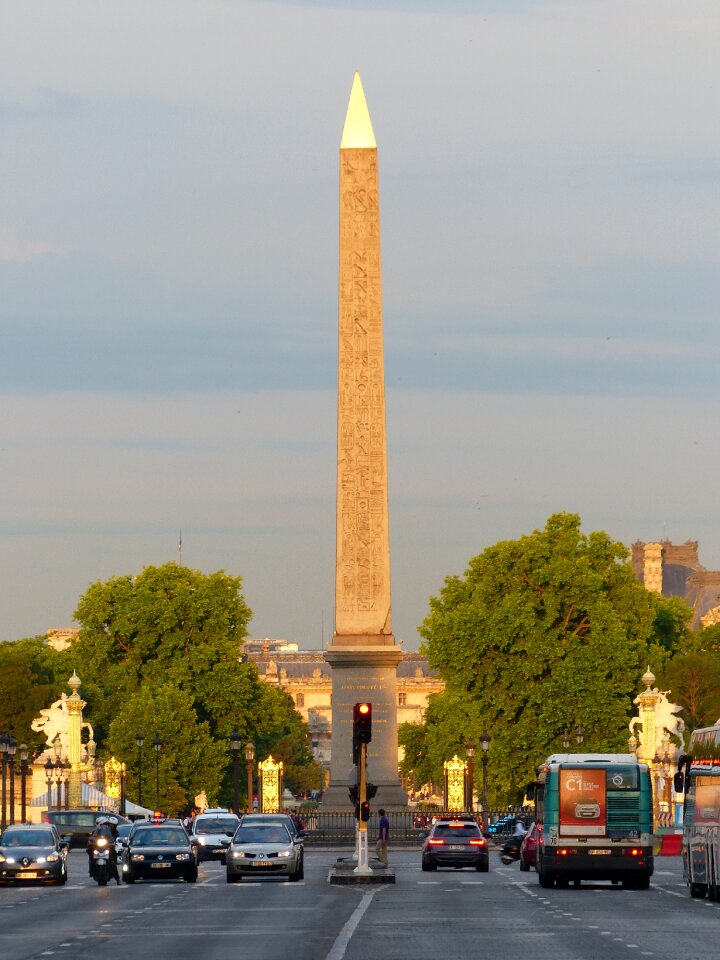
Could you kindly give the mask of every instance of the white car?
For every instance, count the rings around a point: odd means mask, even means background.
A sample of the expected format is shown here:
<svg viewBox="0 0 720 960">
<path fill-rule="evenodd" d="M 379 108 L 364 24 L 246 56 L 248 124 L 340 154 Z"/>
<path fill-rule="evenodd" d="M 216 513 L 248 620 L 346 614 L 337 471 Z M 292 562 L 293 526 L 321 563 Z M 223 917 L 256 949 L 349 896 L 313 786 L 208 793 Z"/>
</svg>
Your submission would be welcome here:
<svg viewBox="0 0 720 960">
<path fill-rule="evenodd" d="M 225 863 L 226 852 L 230 842 L 240 822 L 239 818 L 226 810 L 208 810 L 196 816 L 191 826 L 190 837 L 197 852 L 198 863 L 207 860 L 218 859 Z"/>
</svg>

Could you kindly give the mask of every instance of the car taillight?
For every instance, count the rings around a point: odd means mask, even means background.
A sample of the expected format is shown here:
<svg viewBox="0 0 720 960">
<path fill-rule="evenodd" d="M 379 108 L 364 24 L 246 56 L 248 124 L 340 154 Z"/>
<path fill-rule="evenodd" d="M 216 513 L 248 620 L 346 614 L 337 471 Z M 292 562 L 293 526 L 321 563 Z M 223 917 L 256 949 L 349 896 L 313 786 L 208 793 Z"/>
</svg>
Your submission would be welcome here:
<svg viewBox="0 0 720 960">
<path fill-rule="evenodd" d="M 484 846 L 485 844 L 485 840 L 483 839 L 472 839 L 469 841 L 470 845 L 477 846 Z"/>
<path fill-rule="evenodd" d="M 644 851 L 640 848 L 626 848 L 624 851 L 625 855 L 637 857 L 638 856 L 642 856 Z"/>
<path fill-rule="evenodd" d="M 444 839 L 437 839 L 433 838 L 428 840 L 428 844 L 434 846 L 444 845 L 445 842 Z"/>
</svg>

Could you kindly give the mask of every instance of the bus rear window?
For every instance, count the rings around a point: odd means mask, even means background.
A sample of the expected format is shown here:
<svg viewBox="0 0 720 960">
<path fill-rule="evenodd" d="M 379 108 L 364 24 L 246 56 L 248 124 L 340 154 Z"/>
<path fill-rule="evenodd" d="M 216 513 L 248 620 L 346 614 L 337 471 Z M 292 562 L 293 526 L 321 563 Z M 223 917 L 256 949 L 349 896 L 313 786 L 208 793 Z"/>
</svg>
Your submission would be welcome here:
<svg viewBox="0 0 720 960">
<path fill-rule="evenodd" d="M 607 791 L 620 791 L 627 790 L 635 791 L 639 790 L 639 772 L 638 767 L 634 765 L 613 764 L 607 767 Z"/>
</svg>

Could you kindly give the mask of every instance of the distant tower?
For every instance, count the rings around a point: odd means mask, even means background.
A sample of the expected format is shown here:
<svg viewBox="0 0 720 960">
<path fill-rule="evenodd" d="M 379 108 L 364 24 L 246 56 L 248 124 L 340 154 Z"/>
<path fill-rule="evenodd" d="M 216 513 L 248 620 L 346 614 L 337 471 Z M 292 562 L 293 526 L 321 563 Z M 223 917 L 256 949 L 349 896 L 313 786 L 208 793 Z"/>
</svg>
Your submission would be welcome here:
<svg viewBox="0 0 720 960">
<path fill-rule="evenodd" d="M 324 657 L 332 668 L 333 692 L 331 783 L 323 802 L 329 806 L 348 807 L 347 787 L 352 761 L 352 708 L 358 700 L 373 702 L 373 739 L 368 752 L 368 778 L 380 787 L 376 805 L 406 805 L 407 798 L 399 782 L 397 767 L 397 667 L 403 655 L 392 634 L 384 382 L 377 149 L 359 73 L 355 73 L 340 149 L 339 311 L 336 578 L 335 633 Z"/>
</svg>

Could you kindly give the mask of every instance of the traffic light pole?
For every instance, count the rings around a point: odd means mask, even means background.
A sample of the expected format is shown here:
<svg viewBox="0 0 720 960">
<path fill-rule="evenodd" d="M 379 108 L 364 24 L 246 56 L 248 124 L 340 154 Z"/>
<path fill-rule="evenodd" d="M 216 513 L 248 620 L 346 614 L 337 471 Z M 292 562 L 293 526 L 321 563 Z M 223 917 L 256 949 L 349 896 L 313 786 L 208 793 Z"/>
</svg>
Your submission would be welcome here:
<svg viewBox="0 0 720 960">
<path fill-rule="evenodd" d="M 372 874 L 373 870 L 369 867 L 368 846 L 368 822 L 359 817 L 358 821 L 357 840 L 357 865 L 353 871 L 358 874 Z M 367 747 L 366 743 L 361 743 L 358 768 L 359 782 L 359 798 L 360 810 L 363 811 L 363 806 L 367 801 L 366 755 Z"/>
</svg>

